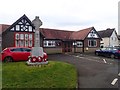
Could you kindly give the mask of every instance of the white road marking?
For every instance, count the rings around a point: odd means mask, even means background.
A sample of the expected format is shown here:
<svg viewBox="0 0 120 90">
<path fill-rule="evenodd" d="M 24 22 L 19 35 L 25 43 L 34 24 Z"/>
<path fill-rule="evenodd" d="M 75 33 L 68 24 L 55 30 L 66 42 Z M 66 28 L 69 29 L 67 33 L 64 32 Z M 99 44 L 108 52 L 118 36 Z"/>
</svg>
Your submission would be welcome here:
<svg viewBox="0 0 120 90">
<path fill-rule="evenodd" d="M 103 59 L 104 63 L 107 63 L 105 59 Z"/>
<path fill-rule="evenodd" d="M 120 76 L 120 73 L 117 75 Z"/>
<path fill-rule="evenodd" d="M 80 56 L 75 56 L 78 57 Z"/>
<path fill-rule="evenodd" d="M 102 60 L 98 57 L 94 57 L 90 58 L 82 56 L 76 55 L 70 55 L 68 56 L 73 56 L 74 57 L 83 59 L 91 61 L 94 61 L 100 63 L 112 64 L 113 63 L 109 63 L 105 60 L 107 59 L 101 59 L 105 62 L 100 61 Z M 93 60 L 96 58 L 100 59 L 100 60 Z M 86 54 L 86 56 L 87 56 L 87 55 Z"/>
<path fill-rule="evenodd" d="M 112 83 L 110 84 L 115 85 L 116 81 L 117 83 L 118 78 L 115 78 L 112 82 Z"/>
</svg>

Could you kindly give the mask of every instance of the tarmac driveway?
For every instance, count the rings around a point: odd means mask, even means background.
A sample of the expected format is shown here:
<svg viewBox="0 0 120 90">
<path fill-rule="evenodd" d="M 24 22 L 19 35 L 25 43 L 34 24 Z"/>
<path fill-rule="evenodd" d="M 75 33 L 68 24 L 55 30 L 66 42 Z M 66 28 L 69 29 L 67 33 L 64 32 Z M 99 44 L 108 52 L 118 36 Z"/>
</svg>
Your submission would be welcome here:
<svg viewBox="0 0 120 90">
<path fill-rule="evenodd" d="M 75 65 L 76 69 L 77 67 L 78 73 L 78 88 L 113 88 L 117 90 L 118 90 L 118 88 L 120 84 L 119 78 L 119 74 L 120 74 L 118 70 L 120 70 L 118 66 L 119 66 L 120 60 L 116 60 L 115 58 L 115 60 L 108 58 L 95 56 L 93 55 L 77 54 L 56 54 L 54 55 L 48 55 L 48 59 L 50 60 L 61 61 L 69 63 Z"/>
</svg>

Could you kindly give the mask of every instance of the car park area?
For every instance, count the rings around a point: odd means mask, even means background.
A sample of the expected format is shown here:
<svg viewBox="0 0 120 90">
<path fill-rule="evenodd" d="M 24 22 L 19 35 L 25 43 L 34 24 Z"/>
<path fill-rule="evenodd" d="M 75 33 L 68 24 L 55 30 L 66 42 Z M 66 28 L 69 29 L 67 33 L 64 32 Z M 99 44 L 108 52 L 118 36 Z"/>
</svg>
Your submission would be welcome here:
<svg viewBox="0 0 120 90">
<path fill-rule="evenodd" d="M 119 81 L 120 73 L 120 69 L 119 64 L 120 66 L 120 60 L 118 59 L 113 59 L 105 57 L 100 56 L 96 56 L 93 54 L 84 54 L 77 53 L 73 54 L 60 54 L 48 55 L 48 60 L 55 60 L 60 61 L 67 62 L 71 64 L 75 65 L 76 69 L 77 67 L 78 75 L 78 88 L 114 88 L 118 89 L 120 84 L 120 79 Z"/>
</svg>

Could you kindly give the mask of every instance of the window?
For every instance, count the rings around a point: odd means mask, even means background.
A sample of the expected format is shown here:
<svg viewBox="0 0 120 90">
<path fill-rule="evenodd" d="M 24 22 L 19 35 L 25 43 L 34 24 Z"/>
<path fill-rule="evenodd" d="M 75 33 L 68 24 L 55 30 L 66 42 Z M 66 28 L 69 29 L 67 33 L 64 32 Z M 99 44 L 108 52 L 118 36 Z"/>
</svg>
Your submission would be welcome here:
<svg viewBox="0 0 120 90">
<path fill-rule="evenodd" d="M 16 33 L 15 37 L 18 41 L 19 39 L 19 35 L 20 34 Z"/>
<path fill-rule="evenodd" d="M 21 48 L 14 48 L 16 49 L 11 49 L 12 52 L 22 52 Z"/>
<path fill-rule="evenodd" d="M 24 40 L 24 34 L 20 34 L 20 39 L 23 40 Z"/>
<path fill-rule="evenodd" d="M 55 47 L 55 41 L 44 41 L 44 47 Z"/>
<path fill-rule="evenodd" d="M 22 40 L 20 40 L 20 46 L 24 47 L 22 46 L 24 46 L 24 41 Z"/>
<path fill-rule="evenodd" d="M 29 26 L 29 31 L 32 32 L 32 28 L 33 27 Z"/>
<path fill-rule="evenodd" d="M 16 40 L 15 43 L 16 46 L 19 47 L 19 40 Z"/>
<path fill-rule="evenodd" d="M 77 47 L 83 47 L 83 43 L 79 41 L 77 43 Z"/>
<path fill-rule="evenodd" d="M 16 31 L 19 31 L 20 29 L 19 25 L 16 25 Z"/>
<path fill-rule="evenodd" d="M 44 47 L 47 47 L 48 43 L 47 45 L 47 41 L 44 41 Z"/>
<path fill-rule="evenodd" d="M 91 47 L 96 47 L 97 45 L 97 41 L 95 40 L 88 40 L 88 46 Z"/>
<path fill-rule="evenodd" d="M 28 41 L 25 41 L 25 47 L 28 47 Z"/>
<path fill-rule="evenodd" d="M 20 47 L 20 46 L 25 47 L 32 47 L 33 45 L 33 34 L 31 34 L 27 33 L 29 34 L 25 33 L 27 34 L 21 33 L 16 33 L 15 36 L 15 46 Z"/>
<path fill-rule="evenodd" d="M 25 40 L 28 40 L 28 34 L 25 34 Z"/>
<path fill-rule="evenodd" d="M 29 46 L 32 47 L 32 41 L 29 41 Z"/>
<path fill-rule="evenodd" d="M 32 34 L 29 34 L 29 40 L 32 40 Z"/>
</svg>

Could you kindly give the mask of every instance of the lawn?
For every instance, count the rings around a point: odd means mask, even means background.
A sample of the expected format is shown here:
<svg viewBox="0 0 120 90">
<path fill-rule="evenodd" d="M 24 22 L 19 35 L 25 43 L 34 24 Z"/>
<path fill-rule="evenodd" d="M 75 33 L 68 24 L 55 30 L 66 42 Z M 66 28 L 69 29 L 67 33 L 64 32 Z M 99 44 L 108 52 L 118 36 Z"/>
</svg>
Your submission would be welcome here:
<svg viewBox="0 0 120 90">
<path fill-rule="evenodd" d="M 28 66 L 24 63 L 26 62 L 20 62 L 4 63 L 2 65 L 2 88 L 76 88 L 77 82 L 77 74 L 76 69 L 73 65 L 66 63 L 63 62 L 49 61 L 49 64 L 45 65 L 41 67 L 35 66 Z"/>
</svg>

